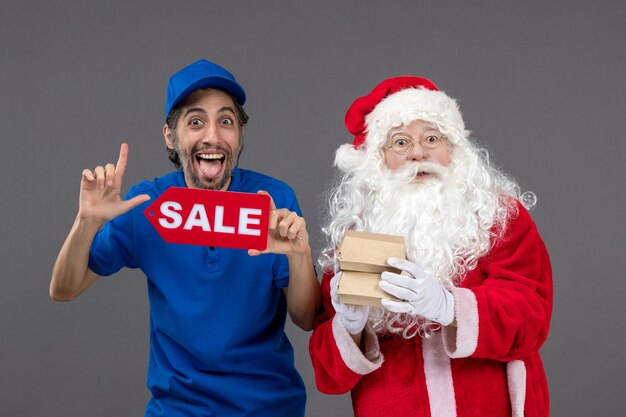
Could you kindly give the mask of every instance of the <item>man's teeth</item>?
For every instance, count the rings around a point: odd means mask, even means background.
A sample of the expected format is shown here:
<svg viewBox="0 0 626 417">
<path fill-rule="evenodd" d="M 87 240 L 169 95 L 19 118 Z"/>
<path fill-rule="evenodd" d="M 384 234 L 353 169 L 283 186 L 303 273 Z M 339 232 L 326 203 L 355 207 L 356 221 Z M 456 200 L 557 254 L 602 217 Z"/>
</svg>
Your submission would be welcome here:
<svg viewBox="0 0 626 417">
<path fill-rule="evenodd" d="M 199 154 L 198 157 L 202 159 L 209 160 L 221 159 L 225 156 L 221 154 Z"/>
</svg>

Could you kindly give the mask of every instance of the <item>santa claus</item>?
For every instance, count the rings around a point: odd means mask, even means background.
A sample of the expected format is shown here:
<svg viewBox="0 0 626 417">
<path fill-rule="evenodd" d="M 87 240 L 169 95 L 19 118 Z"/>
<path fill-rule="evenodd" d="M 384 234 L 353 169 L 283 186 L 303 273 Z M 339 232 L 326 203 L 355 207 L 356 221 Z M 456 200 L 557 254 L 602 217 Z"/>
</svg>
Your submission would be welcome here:
<svg viewBox="0 0 626 417">
<path fill-rule="evenodd" d="M 427 79 L 419 77 L 397 77 L 383 81 L 368 94 L 356 100 L 346 113 L 346 127 L 355 137 L 353 143 L 340 146 L 334 162 L 343 175 L 331 195 L 326 228 L 329 243 L 319 260 L 325 272 L 322 284 L 325 311 L 319 316 L 309 345 L 318 387 L 324 393 L 339 394 L 351 391 L 355 416 L 547 416 L 549 412 L 547 381 L 538 351 L 548 334 L 552 305 L 551 269 L 547 251 L 527 210 L 534 202 L 534 194 L 521 195 L 517 184 L 490 164 L 487 152 L 471 142 L 456 102 Z M 383 299 L 381 308 L 342 304 L 337 296 L 337 284 L 341 277 L 335 252 L 346 231 L 351 229 L 404 236 L 407 248 L 406 260 L 391 259 L 387 262 L 402 273 L 382 272 L 380 287 L 398 300 Z"/>
</svg>

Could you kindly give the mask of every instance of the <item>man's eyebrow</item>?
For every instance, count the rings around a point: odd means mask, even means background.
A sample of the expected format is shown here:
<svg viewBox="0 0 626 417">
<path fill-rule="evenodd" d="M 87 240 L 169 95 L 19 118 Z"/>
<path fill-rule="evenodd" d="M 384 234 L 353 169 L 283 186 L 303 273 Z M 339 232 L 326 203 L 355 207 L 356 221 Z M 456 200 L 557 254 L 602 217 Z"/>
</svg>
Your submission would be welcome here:
<svg viewBox="0 0 626 417">
<path fill-rule="evenodd" d="M 198 112 L 206 114 L 206 111 L 201 107 L 192 107 L 188 109 L 187 109 L 183 116 L 184 117 L 185 117 L 189 114 L 194 112 Z M 219 108 L 216 113 L 230 112 L 235 115 L 235 109 L 229 106 L 224 106 L 220 108 Z"/>
<path fill-rule="evenodd" d="M 200 107 L 193 107 L 188 109 L 187 109 L 183 116 L 184 117 L 191 113 L 196 112 L 206 113 L 204 109 Z"/>
<path fill-rule="evenodd" d="M 219 113 L 226 112 L 230 112 L 234 114 L 235 114 L 235 109 L 230 106 L 223 106 L 216 112 Z"/>
</svg>

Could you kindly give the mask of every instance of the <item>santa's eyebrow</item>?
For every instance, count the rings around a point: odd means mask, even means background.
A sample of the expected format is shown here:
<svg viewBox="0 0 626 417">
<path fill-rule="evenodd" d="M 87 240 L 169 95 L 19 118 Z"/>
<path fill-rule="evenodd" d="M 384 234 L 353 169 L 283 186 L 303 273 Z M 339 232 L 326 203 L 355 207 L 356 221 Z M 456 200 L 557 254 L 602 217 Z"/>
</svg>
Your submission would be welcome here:
<svg viewBox="0 0 626 417">
<path fill-rule="evenodd" d="M 422 132 L 425 132 L 430 130 L 434 130 L 440 132 L 440 131 L 437 125 L 430 123 L 426 123 L 428 124 L 425 124 L 422 130 Z"/>
<path fill-rule="evenodd" d="M 428 131 L 435 131 L 441 133 L 441 132 L 437 125 L 435 124 L 427 123 L 429 124 L 424 125 L 421 131 L 421 135 L 422 134 Z M 388 134 L 390 136 L 400 133 L 404 134 L 409 135 L 403 128 L 403 126 L 399 126 L 391 129 L 390 130 Z"/>
<path fill-rule="evenodd" d="M 399 127 L 395 127 L 389 130 L 388 136 L 389 134 L 390 136 L 398 133 L 402 133 L 407 134 L 407 133 L 401 126 Z"/>
</svg>

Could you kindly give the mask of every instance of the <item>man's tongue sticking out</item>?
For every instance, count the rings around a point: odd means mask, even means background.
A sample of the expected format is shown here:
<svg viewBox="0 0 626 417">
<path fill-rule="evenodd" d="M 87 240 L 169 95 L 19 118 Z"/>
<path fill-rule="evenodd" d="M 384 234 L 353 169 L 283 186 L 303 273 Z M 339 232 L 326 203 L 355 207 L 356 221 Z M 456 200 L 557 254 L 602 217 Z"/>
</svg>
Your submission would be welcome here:
<svg viewBox="0 0 626 417">
<path fill-rule="evenodd" d="M 217 159 L 205 159 L 201 157 L 198 160 L 201 172 L 205 175 L 204 176 L 210 179 L 213 179 L 217 177 L 221 171 L 223 158 Z"/>
</svg>

